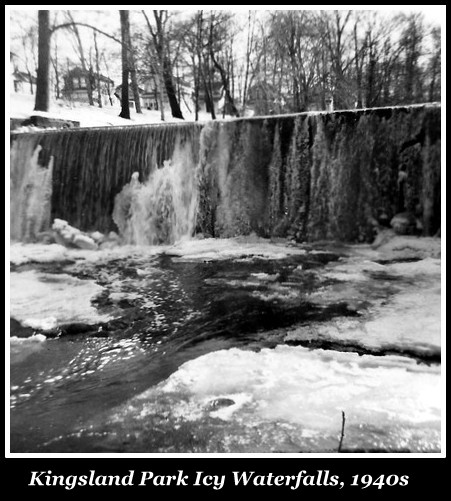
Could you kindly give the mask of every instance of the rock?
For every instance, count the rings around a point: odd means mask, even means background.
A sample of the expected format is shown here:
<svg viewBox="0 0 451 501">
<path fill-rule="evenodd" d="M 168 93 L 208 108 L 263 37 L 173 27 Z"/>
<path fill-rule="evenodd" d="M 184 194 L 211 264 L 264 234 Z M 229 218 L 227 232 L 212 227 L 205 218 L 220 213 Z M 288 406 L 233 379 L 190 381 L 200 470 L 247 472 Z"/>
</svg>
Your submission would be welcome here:
<svg viewBox="0 0 451 501">
<path fill-rule="evenodd" d="M 53 223 L 52 225 L 52 229 L 59 231 L 67 227 L 68 225 L 67 221 L 61 219 L 55 218 Z"/>
<path fill-rule="evenodd" d="M 25 326 L 23 326 L 20 322 L 13 318 L 10 318 L 10 337 L 26 338 L 31 337 L 34 333 L 35 332 L 33 328 Z"/>
<path fill-rule="evenodd" d="M 390 222 L 390 225 L 397 234 L 401 235 L 405 235 L 414 234 L 417 230 L 417 220 L 415 216 L 410 212 L 406 211 L 395 215 Z"/>
<path fill-rule="evenodd" d="M 53 235 L 56 243 L 65 247 L 73 247 L 72 239 L 67 237 L 63 234 L 57 231 L 55 231 Z"/>
<path fill-rule="evenodd" d="M 68 247 L 73 247 L 73 240 L 76 233 L 75 228 L 72 228 L 67 222 L 67 221 L 56 218 L 52 224 L 52 228 L 54 231 L 54 237 L 56 242 L 61 245 Z"/>
<path fill-rule="evenodd" d="M 109 239 L 107 240 L 119 241 L 120 239 L 119 235 L 115 232 L 114 231 L 110 231 L 107 238 Z"/>
<path fill-rule="evenodd" d="M 95 241 L 90 237 L 86 235 L 80 234 L 74 236 L 73 243 L 74 245 L 82 249 L 92 250 L 96 250 L 98 247 Z"/>
<path fill-rule="evenodd" d="M 213 400 L 208 403 L 208 410 L 211 411 L 215 411 L 221 408 L 230 406 L 235 404 L 235 401 L 231 399 L 227 398 L 218 398 Z"/>
<path fill-rule="evenodd" d="M 98 243 L 104 240 L 105 236 L 100 232 L 98 231 L 96 231 L 89 234 L 89 236 L 97 243 Z"/>
<path fill-rule="evenodd" d="M 97 250 L 98 246 L 96 242 L 92 237 L 67 223 L 67 221 L 59 219 L 55 219 L 52 226 L 55 241 L 59 244 L 68 247 L 75 247 L 90 250 Z M 99 238 L 104 236 L 99 232 L 93 232 Z"/>
<path fill-rule="evenodd" d="M 396 234 L 394 230 L 390 229 L 382 229 L 384 230 L 380 230 L 371 246 L 374 249 L 378 248 L 385 244 L 389 241 L 396 236 Z"/>
</svg>

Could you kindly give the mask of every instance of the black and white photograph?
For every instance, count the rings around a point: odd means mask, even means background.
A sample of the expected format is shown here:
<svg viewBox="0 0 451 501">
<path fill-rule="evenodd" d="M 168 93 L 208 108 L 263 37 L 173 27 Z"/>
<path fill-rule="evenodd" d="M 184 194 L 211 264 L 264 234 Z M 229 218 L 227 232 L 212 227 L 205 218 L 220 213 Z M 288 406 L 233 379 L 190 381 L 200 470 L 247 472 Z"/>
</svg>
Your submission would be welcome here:
<svg viewBox="0 0 451 501">
<path fill-rule="evenodd" d="M 442 54 L 446 6 L 162 6 L 41 6 L 6 5 L 6 44 L 11 59 L 7 65 L 6 114 L 11 126 L 6 152 L 8 205 L 6 201 L 7 294 L 6 341 L 6 457 L 129 457 L 374 458 L 439 458 L 444 456 L 444 375 L 442 368 L 443 307 L 441 250 L 442 186 Z M 302 474 L 284 479 L 285 489 L 314 484 Z M 333 473 L 314 470 L 315 482 L 335 486 Z M 408 481 L 395 472 L 379 482 L 401 486 Z M 37 486 L 52 482 L 51 471 L 34 477 Z M 252 484 L 253 472 L 240 472 L 234 481 Z M 355 476 L 351 481 L 366 487 L 373 481 Z M 108 481 L 90 476 L 94 486 Z M 136 481 L 153 479 L 135 472 Z"/>
</svg>

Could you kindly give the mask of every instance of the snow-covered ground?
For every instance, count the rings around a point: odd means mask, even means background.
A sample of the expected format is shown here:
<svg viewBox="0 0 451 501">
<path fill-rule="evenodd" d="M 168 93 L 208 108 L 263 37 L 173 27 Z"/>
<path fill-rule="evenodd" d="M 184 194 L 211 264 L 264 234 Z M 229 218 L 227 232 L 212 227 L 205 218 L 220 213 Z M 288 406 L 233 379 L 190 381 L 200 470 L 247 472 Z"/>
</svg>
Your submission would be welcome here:
<svg viewBox="0 0 451 501">
<path fill-rule="evenodd" d="M 102 107 L 85 105 L 81 103 L 77 103 L 72 106 L 62 100 L 51 103 L 49 112 L 34 112 L 35 96 L 28 94 L 24 94 L 10 93 L 10 112 L 9 116 L 12 118 L 28 118 L 32 115 L 36 115 L 53 118 L 76 121 L 80 122 L 80 127 L 123 126 L 161 123 L 161 111 L 142 109 L 143 113 L 139 114 L 133 109 L 130 110 L 131 120 L 120 118 L 120 105 L 108 106 Z M 194 113 L 187 112 L 187 110 L 183 112 L 184 120 L 173 118 L 169 108 L 165 112 L 165 122 L 169 123 L 173 122 L 194 121 L 195 119 Z M 203 111 L 199 112 L 199 121 L 207 121 L 211 119 L 211 115 Z"/>
</svg>

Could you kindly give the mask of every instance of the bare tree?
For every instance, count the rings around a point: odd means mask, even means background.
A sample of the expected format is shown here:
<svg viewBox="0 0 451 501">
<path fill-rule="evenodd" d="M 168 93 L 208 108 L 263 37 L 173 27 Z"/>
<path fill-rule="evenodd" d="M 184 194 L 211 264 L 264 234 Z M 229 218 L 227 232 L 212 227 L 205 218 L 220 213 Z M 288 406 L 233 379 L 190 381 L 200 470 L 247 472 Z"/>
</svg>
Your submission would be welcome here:
<svg viewBox="0 0 451 501">
<path fill-rule="evenodd" d="M 128 52 L 128 62 L 130 74 L 131 86 L 135 104 L 135 109 L 137 113 L 141 114 L 142 112 L 140 98 L 139 88 L 137 79 L 137 75 L 135 58 L 135 54 L 131 39 L 130 28 L 130 24 L 128 21 L 126 25 L 127 32 L 126 36 L 127 42 L 126 41 Z"/>
<path fill-rule="evenodd" d="M 58 56 L 58 44 L 55 38 L 54 41 L 54 48 L 53 57 L 51 57 L 51 61 L 54 72 L 55 78 L 55 95 L 56 99 L 60 99 L 61 95 L 60 82 L 60 72 Z"/>
<path fill-rule="evenodd" d="M 94 40 L 95 53 L 96 73 L 96 83 L 98 100 L 98 104 L 99 108 L 103 107 L 101 91 L 100 65 L 100 59 L 98 46 L 97 41 L 97 34 L 94 30 L 93 34 Z"/>
<path fill-rule="evenodd" d="M 111 96 L 110 80 L 109 75 L 110 74 L 108 65 L 105 54 L 103 51 L 101 57 L 102 58 L 105 66 L 107 79 L 106 84 L 107 88 L 107 92 L 110 103 L 110 105 L 113 105 L 113 100 Z"/>
<path fill-rule="evenodd" d="M 38 10 L 38 31 L 39 35 L 38 48 L 38 64 L 37 85 L 34 111 L 48 111 L 50 99 L 49 92 L 50 55 L 50 38 L 51 34 L 50 29 L 50 15 L 48 10 Z"/>
<path fill-rule="evenodd" d="M 33 89 L 37 66 L 37 50 L 38 36 L 36 26 L 30 26 L 32 27 L 24 28 L 20 27 L 20 33 L 17 38 L 23 50 L 23 60 L 28 78 L 30 87 L 30 94 L 35 94 Z"/>
<path fill-rule="evenodd" d="M 230 26 L 228 22 L 230 19 L 228 15 L 220 14 L 216 14 L 212 11 L 210 16 L 208 40 L 208 45 L 209 53 L 212 63 L 219 73 L 225 98 L 225 102 L 224 107 L 228 106 L 231 113 L 236 116 L 240 116 L 238 110 L 234 102 L 234 99 L 231 93 L 230 76 L 230 63 L 230 59 L 225 48 L 224 37 L 225 32 L 230 33 Z"/>
<path fill-rule="evenodd" d="M 416 102 L 421 92 L 421 70 L 419 62 L 421 55 L 423 35 L 424 37 L 422 17 L 420 14 L 411 14 L 407 20 L 407 25 L 403 33 L 401 40 L 401 45 L 403 49 L 405 69 L 405 79 L 404 90 L 406 102 L 411 103 Z"/>
<path fill-rule="evenodd" d="M 428 100 L 432 102 L 440 99 L 441 56 L 441 33 L 439 27 L 435 27 L 431 29 L 432 45 L 431 55 L 428 66 L 428 73 L 430 77 L 428 96 Z"/>
<path fill-rule="evenodd" d="M 183 119 L 183 117 L 177 97 L 176 91 L 173 80 L 172 67 L 169 55 L 169 41 L 167 37 L 167 30 L 168 12 L 165 10 L 153 10 L 153 14 L 155 23 L 155 27 L 153 27 L 145 11 L 143 10 L 143 14 L 145 18 L 150 34 L 152 38 L 163 80 L 172 114 L 173 117 Z"/>
<path fill-rule="evenodd" d="M 129 11 L 125 10 L 120 10 L 121 37 L 122 41 L 122 76 L 121 99 L 121 112 L 119 116 L 126 119 L 130 119 L 129 96 L 129 61 L 127 43 L 128 45 L 129 27 Z"/>
<path fill-rule="evenodd" d="M 78 27 L 77 23 L 75 23 L 74 19 L 70 11 L 66 11 L 66 15 L 70 23 L 69 29 L 71 30 L 74 35 L 76 44 L 75 42 L 74 48 L 78 56 L 84 76 L 85 74 L 86 81 L 86 87 L 88 98 L 89 105 L 94 105 L 91 76 L 90 66 L 89 64 L 89 68 L 85 57 L 85 53 L 83 45 L 82 40 Z"/>
</svg>

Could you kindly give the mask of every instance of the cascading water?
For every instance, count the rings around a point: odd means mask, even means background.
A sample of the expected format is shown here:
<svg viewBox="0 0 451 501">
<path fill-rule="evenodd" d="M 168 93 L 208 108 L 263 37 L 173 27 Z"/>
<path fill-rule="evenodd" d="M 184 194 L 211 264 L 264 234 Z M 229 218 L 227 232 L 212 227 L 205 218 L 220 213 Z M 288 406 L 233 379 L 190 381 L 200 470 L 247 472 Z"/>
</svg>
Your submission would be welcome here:
<svg viewBox="0 0 451 501">
<path fill-rule="evenodd" d="M 201 124 L 169 124 L 157 126 L 152 125 L 55 131 L 11 135 L 11 180 L 20 179 L 36 147 L 40 145 L 39 162 L 43 167 L 49 166 L 50 159 L 53 158 L 51 201 L 51 219 L 59 218 L 68 221 L 71 225 L 84 231 L 95 231 L 108 232 L 117 229 L 112 217 L 115 198 L 130 180 L 133 173 L 138 172 L 141 179 L 147 179 L 153 171 L 163 166 L 164 160 L 171 160 L 176 147 L 182 150 L 188 147 L 193 164 L 197 163 L 198 146 Z M 11 182 L 11 200 L 16 199 L 20 188 L 17 182 Z M 21 239 L 21 235 L 14 235 L 14 239 Z"/>
<path fill-rule="evenodd" d="M 374 236 L 374 223 L 382 215 L 389 220 L 398 212 L 409 211 L 421 222 L 424 235 L 433 235 L 440 226 L 440 107 L 433 105 L 266 117 L 199 124 L 181 124 L 88 129 L 12 135 L 11 164 L 12 180 L 20 179 L 36 147 L 40 145 L 39 162 L 44 168 L 53 159 L 51 206 L 51 219 L 59 218 L 82 230 L 106 232 L 120 228 L 127 242 L 156 243 L 171 242 L 194 231 L 205 235 L 226 237 L 256 233 L 262 236 L 292 237 L 299 241 L 330 239 L 346 241 L 370 241 Z M 21 198 L 22 205 L 26 205 L 20 182 L 13 181 L 11 199 Z M 14 239 L 31 239 L 22 232 L 13 230 Z M 128 185 L 134 172 L 138 173 L 140 184 Z M 125 207 L 113 213 L 116 196 L 123 191 L 117 202 Z M 399 182 L 401 173 L 404 179 L 402 187 Z"/>
<path fill-rule="evenodd" d="M 189 143 L 182 146 L 179 142 L 175 148 L 171 159 L 163 161 L 163 167 L 153 170 L 145 182 L 139 183 L 139 172 L 134 172 L 131 180 L 116 197 L 113 213 L 113 218 L 125 243 L 129 244 L 146 245 L 171 244 L 182 239 L 191 237 L 195 227 L 195 220 L 197 204 L 197 186 L 195 156 Z"/>
<path fill-rule="evenodd" d="M 50 159 L 48 166 L 42 167 L 39 162 L 39 156 L 42 149 L 40 145 L 35 146 L 32 141 L 27 143 L 28 148 L 21 149 L 13 148 L 11 153 L 15 160 L 22 168 L 12 172 L 11 178 L 10 207 L 10 229 L 11 239 L 25 242 L 34 240 L 39 233 L 47 229 L 50 224 L 51 198 L 52 190 L 53 158 Z"/>
<path fill-rule="evenodd" d="M 383 213 L 389 221 L 398 212 L 411 211 L 421 222 L 425 236 L 434 234 L 440 226 L 440 106 L 413 106 L 404 108 L 371 109 L 330 113 L 316 113 L 237 120 L 232 122 L 211 124 L 207 141 L 201 142 L 200 167 L 202 183 L 197 230 L 213 236 L 234 236 L 256 232 L 262 236 L 292 237 L 299 241 L 312 241 L 327 239 L 353 242 L 372 241 L 375 223 Z M 405 173 L 405 185 L 399 185 L 400 171 Z"/>
</svg>

